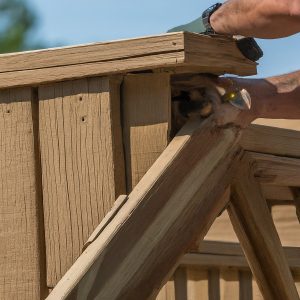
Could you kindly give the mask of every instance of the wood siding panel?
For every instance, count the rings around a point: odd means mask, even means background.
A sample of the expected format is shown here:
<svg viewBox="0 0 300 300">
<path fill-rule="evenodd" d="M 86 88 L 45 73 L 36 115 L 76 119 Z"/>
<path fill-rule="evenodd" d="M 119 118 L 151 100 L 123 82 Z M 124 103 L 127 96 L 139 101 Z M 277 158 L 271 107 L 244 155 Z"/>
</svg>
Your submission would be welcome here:
<svg viewBox="0 0 300 300">
<path fill-rule="evenodd" d="M 41 233 L 42 215 L 42 201 L 39 191 L 39 178 L 37 178 L 38 154 L 36 152 L 34 135 L 35 127 L 33 122 L 34 104 L 34 96 L 30 88 L 0 91 L 0 209 L 0 299 L 20 299 L 37 300 L 44 296 L 46 291 L 45 268 L 43 263 L 44 245 Z"/>
<path fill-rule="evenodd" d="M 119 112 L 119 81 L 107 78 L 91 78 L 39 87 L 40 138 L 42 166 L 46 245 L 47 253 L 47 282 L 49 287 L 53 287 L 80 255 L 84 244 L 90 235 L 113 205 L 114 201 L 119 195 L 125 193 L 125 177 L 122 173 L 124 169 Z"/>
<path fill-rule="evenodd" d="M 169 135 L 171 124 L 171 95 L 170 78 L 168 74 L 142 74 L 140 75 L 129 75 L 125 77 L 123 85 L 123 91 L 122 95 L 124 140 L 126 159 L 127 181 L 127 187 L 129 193 L 132 190 L 166 148 L 169 142 Z"/>
</svg>

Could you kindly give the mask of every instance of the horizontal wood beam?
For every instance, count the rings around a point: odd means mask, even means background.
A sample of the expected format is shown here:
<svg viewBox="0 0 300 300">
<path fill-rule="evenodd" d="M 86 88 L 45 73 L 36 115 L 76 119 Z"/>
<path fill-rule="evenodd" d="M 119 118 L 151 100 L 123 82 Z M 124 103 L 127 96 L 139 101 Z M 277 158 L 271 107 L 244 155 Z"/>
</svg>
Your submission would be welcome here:
<svg viewBox="0 0 300 300">
<path fill-rule="evenodd" d="M 254 173 L 255 178 L 261 183 L 270 185 L 300 187 L 300 159 L 283 157 L 250 152 L 248 152 L 252 159 L 252 166 Z"/>
<path fill-rule="evenodd" d="M 253 157 L 246 153 L 245 154 L 233 182 L 232 191 L 231 203 L 228 208 L 229 215 L 235 231 L 238 237 L 252 271 L 256 279 L 258 285 L 265 299 L 279 300 L 286 299 L 294 300 L 299 298 L 287 261 L 282 248 L 281 243 L 273 222 L 272 217 L 265 199 L 263 198 L 260 186 L 254 176 L 254 167 L 257 162 L 253 160 Z"/>
<path fill-rule="evenodd" d="M 300 131 L 279 128 L 267 126 L 259 125 L 252 125 L 244 130 L 241 140 L 241 145 L 244 149 L 249 151 L 275 155 L 282 156 L 300 158 Z"/>
<path fill-rule="evenodd" d="M 183 32 L 155 36 L 86 45 L 74 47 L 68 47 L 18 53 L 0 55 L 0 88 L 30 85 L 39 85 L 44 83 L 74 79 L 86 77 L 125 73 L 137 71 L 145 71 L 161 69 L 166 70 L 170 68 L 186 68 L 194 68 L 197 73 L 210 71 L 217 74 L 231 73 L 239 75 L 256 75 L 256 64 L 246 59 L 239 51 L 233 39 L 220 37 L 214 38 L 198 34 Z"/>
<path fill-rule="evenodd" d="M 237 128 L 220 129 L 213 127 L 213 120 L 209 119 L 202 123 L 195 120 L 185 126 L 178 134 L 129 196 L 127 201 L 117 214 L 95 241 L 91 244 L 59 283 L 47 299 L 72 299 L 76 294 L 83 298 L 114 299 L 147 299 L 156 295 L 178 263 L 180 258 L 197 239 L 203 239 L 214 220 L 228 203 L 228 196 L 221 197 L 231 181 L 235 165 L 240 157 L 241 152 L 238 143 L 240 135 Z"/>
<path fill-rule="evenodd" d="M 191 252 L 187 254 L 181 259 L 180 264 L 191 267 L 212 268 L 235 268 L 239 269 L 250 268 L 242 249 L 241 244 L 233 243 L 220 242 L 208 241 L 203 241 L 198 252 Z M 288 262 L 289 266 L 293 272 L 300 272 L 300 247 L 284 247 L 284 252 Z"/>
</svg>

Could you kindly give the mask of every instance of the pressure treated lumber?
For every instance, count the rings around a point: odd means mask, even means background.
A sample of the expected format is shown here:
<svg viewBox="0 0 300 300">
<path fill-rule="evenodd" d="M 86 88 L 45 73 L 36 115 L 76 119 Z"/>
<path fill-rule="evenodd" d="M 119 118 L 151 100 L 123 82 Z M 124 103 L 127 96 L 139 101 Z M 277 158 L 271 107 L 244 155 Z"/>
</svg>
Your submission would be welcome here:
<svg viewBox="0 0 300 300">
<path fill-rule="evenodd" d="M 42 202 L 39 170 L 39 154 L 37 148 L 36 99 L 34 91 L 30 87 L 0 91 L 0 237 L 0 299 L 13 299 L 38 300 L 46 296 L 46 290 L 45 252 L 43 234 Z"/>
<path fill-rule="evenodd" d="M 195 121 L 186 125 L 179 133 L 147 173 L 129 196 L 128 200 L 119 213 L 98 238 L 95 242 L 91 244 L 58 284 L 51 294 L 48 299 L 70 299 L 79 293 L 78 299 L 84 299 L 88 297 L 97 297 L 101 299 L 146 299 L 157 294 L 159 290 L 169 277 L 170 273 L 177 263 L 180 257 L 196 239 L 202 239 L 217 216 L 227 203 L 228 197 L 221 197 L 230 182 L 235 164 L 241 153 L 238 146 L 239 132 L 235 127 L 224 129 L 218 129 L 213 127 L 212 119 L 204 122 Z"/>
<path fill-rule="evenodd" d="M 232 223 L 256 280 L 265 299 L 275 300 L 290 299 L 299 299 L 295 285 L 277 233 L 270 213 L 265 200 L 262 195 L 259 185 L 254 176 L 253 163 L 253 158 L 246 153 L 235 176 L 232 187 L 232 198 L 228 210 Z"/>
<path fill-rule="evenodd" d="M 44 211 L 45 217 L 45 232 L 47 256 L 47 285 L 53 288 L 80 255 L 83 247 L 88 238 L 114 204 L 115 199 L 120 195 L 126 193 L 123 151 L 120 118 L 120 78 L 90 78 L 43 86 L 39 88 L 39 135 L 42 165 Z"/>
<path fill-rule="evenodd" d="M 170 140 L 171 116 L 171 96 L 170 75 L 165 73 L 163 74 L 150 74 L 128 75 L 125 77 L 122 85 L 122 103 L 123 137 L 126 162 L 126 172 L 127 190 L 129 194 L 132 190 L 154 163 L 160 155 L 166 148 Z"/>
<path fill-rule="evenodd" d="M 252 125 L 244 130 L 241 140 L 241 146 L 246 150 L 267 154 L 271 154 L 281 156 L 300 158 L 300 132 L 295 130 L 283 129 L 279 128 L 260 125 Z"/>
<path fill-rule="evenodd" d="M 266 185 L 270 185 L 298 187 L 300 186 L 300 159 L 283 157 L 271 155 L 249 152 L 253 160 L 254 177 L 261 183 Z"/>
<path fill-rule="evenodd" d="M 222 37 L 210 37 L 202 35 L 184 32 L 156 36 L 102 43 L 72 47 L 0 55 L 0 88 L 24 85 L 36 85 L 49 82 L 67 80 L 93 76 L 125 73 L 144 70 L 176 68 L 186 68 L 183 72 L 187 72 L 188 68 L 193 68 L 193 72 L 213 72 L 217 74 L 232 73 L 240 75 L 256 75 L 256 64 L 246 59 L 239 51 L 234 40 Z"/>
<path fill-rule="evenodd" d="M 243 251 L 240 245 L 241 244 L 224 242 L 207 241 L 203 241 L 198 252 L 191 252 L 184 255 L 179 264 L 188 267 L 196 267 L 206 269 L 218 268 L 223 269 L 228 269 L 235 268 L 241 270 L 248 271 L 249 265 L 246 259 Z M 300 272 L 300 247 L 284 247 L 283 249 L 288 262 L 289 266 L 293 272 Z"/>
</svg>

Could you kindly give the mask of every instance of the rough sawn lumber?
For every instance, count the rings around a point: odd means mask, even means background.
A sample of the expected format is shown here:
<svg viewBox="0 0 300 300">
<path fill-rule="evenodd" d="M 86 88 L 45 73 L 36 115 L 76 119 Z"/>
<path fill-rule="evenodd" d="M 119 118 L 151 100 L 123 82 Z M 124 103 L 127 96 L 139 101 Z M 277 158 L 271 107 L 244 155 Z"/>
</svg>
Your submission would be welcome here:
<svg viewBox="0 0 300 300">
<path fill-rule="evenodd" d="M 0 55 L 0 88 L 29 85 L 36 85 L 48 82 L 102 75 L 126 73 L 134 71 L 142 71 L 163 68 L 185 68 L 184 73 L 188 68 L 192 68 L 194 72 L 200 72 L 204 73 L 211 72 L 218 74 L 231 73 L 239 75 L 256 75 L 256 63 L 246 59 L 239 51 L 233 39 L 221 37 L 214 37 L 184 32 L 180 32 L 156 36 L 87 45 L 9 54 Z"/>
<path fill-rule="evenodd" d="M 96 298 L 101 299 L 147 299 L 156 295 L 161 287 L 168 279 L 170 274 L 178 262 L 181 256 L 196 239 L 203 239 L 209 228 L 222 209 L 227 205 L 228 197 L 221 197 L 225 190 L 229 185 L 235 164 L 241 153 L 238 142 L 240 136 L 238 128 L 217 129 L 213 127 L 213 123 L 210 119 L 203 122 L 195 121 L 186 125 L 143 178 L 130 195 L 126 203 L 112 221 L 104 230 L 95 242 L 91 244 L 58 284 L 50 295 L 48 299 L 71 299 L 76 295 L 78 299 Z"/>
</svg>

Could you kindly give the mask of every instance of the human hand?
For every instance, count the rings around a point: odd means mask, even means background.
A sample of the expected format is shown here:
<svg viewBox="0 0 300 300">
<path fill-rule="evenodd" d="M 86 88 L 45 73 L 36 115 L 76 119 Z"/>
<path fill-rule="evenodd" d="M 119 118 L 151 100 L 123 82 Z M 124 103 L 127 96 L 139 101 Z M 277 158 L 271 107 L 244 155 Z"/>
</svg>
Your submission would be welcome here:
<svg viewBox="0 0 300 300">
<path fill-rule="evenodd" d="M 238 78 L 231 78 L 211 76 L 204 76 L 194 76 L 184 83 L 187 84 L 192 88 L 200 89 L 205 91 L 205 98 L 212 103 L 213 107 L 213 117 L 217 126 L 222 127 L 232 124 L 243 128 L 247 127 L 252 121 L 256 119 L 256 114 L 254 109 L 252 108 L 249 110 L 242 110 L 236 107 L 229 103 L 223 103 L 222 98 L 226 93 L 234 91 L 238 88 L 238 89 L 243 88 L 242 79 Z M 193 90 L 191 90 L 190 95 L 193 95 Z"/>
</svg>

